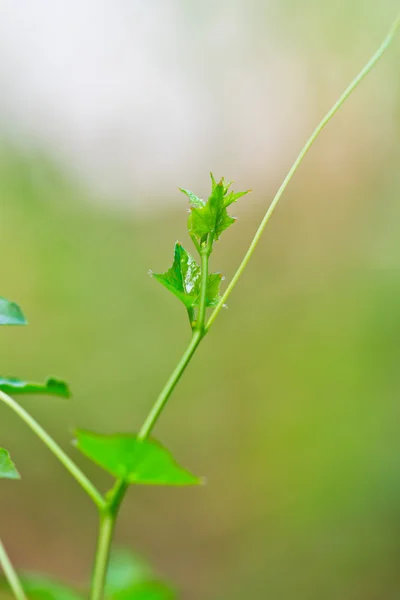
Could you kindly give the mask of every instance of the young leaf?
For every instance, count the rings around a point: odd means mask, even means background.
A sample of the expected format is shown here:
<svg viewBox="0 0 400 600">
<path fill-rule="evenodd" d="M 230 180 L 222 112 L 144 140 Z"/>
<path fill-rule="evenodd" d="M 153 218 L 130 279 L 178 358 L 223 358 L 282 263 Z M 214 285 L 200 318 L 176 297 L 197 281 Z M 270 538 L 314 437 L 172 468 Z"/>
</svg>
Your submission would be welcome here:
<svg viewBox="0 0 400 600">
<path fill-rule="evenodd" d="M 176 596 L 174 591 L 162 582 L 156 581 L 145 581 L 137 584 L 129 588 L 111 596 L 112 600 L 175 600 Z"/>
<path fill-rule="evenodd" d="M 44 384 L 32 382 L 28 382 L 15 378 L 6 378 L 0 377 L 0 390 L 8 394 L 39 394 L 57 396 L 65 398 L 70 398 L 70 392 L 67 384 L 63 381 L 53 378 L 47 378 Z"/>
<path fill-rule="evenodd" d="M 76 433 L 75 445 L 85 455 L 105 470 L 131 484 L 165 485 L 182 486 L 199 484 L 201 480 L 177 464 L 169 451 L 156 441 L 151 439 L 140 440 L 134 435 L 127 434 L 103 435 L 79 429 Z"/>
<path fill-rule="evenodd" d="M 185 194 L 189 199 L 192 206 L 198 208 L 202 207 L 206 204 L 205 201 L 200 198 L 190 191 L 182 188 L 178 189 Z"/>
<path fill-rule="evenodd" d="M 182 301 L 187 308 L 195 307 L 199 304 L 201 289 L 201 270 L 194 259 L 183 247 L 180 243 L 176 243 L 174 253 L 174 259 L 172 267 L 163 274 L 153 274 L 153 277 Z M 208 275 L 208 288 L 206 302 L 208 307 L 217 305 L 220 298 L 219 293 L 222 276 L 218 273 Z"/>
<path fill-rule="evenodd" d="M 238 200 L 240 198 L 248 194 L 252 190 L 246 190 L 248 191 L 237 192 L 239 193 L 231 192 L 225 199 L 225 207 L 227 207 Z"/>
<path fill-rule="evenodd" d="M 225 183 L 223 177 L 218 184 L 211 173 L 212 185 L 212 192 L 206 204 L 191 203 L 191 214 L 189 218 L 188 225 L 189 232 L 197 238 L 200 239 L 209 234 L 213 234 L 215 240 L 218 240 L 223 231 L 235 222 L 235 219 L 227 214 L 227 207 L 241 197 L 250 192 L 248 191 L 236 193 L 232 192 L 227 196 L 231 182 Z"/>
<path fill-rule="evenodd" d="M 28 324 L 19 306 L 16 304 L 7 300 L 4 298 L 0 297 L 0 325 L 23 325 Z"/>
<path fill-rule="evenodd" d="M 4 449 L 0 447 L 0 478 L 11 479 L 20 479 L 20 476 L 13 462 L 10 457 L 9 453 Z"/>
</svg>

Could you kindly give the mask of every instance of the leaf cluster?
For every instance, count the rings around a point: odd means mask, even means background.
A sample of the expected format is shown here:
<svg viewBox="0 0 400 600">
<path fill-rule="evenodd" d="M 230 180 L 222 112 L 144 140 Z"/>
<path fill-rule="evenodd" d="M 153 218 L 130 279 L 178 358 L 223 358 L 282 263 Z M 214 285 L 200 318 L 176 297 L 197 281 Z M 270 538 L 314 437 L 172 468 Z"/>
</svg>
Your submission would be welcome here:
<svg viewBox="0 0 400 600">
<path fill-rule="evenodd" d="M 225 182 L 223 177 L 218 183 L 211 173 L 211 193 L 207 201 L 205 201 L 192 192 L 183 188 L 178 188 L 188 197 L 190 208 L 190 215 L 188 219 L 188 232 L 199 255 L 205 254 L 210 255 L 213 249 L 214 242 L 218 240 L 224 231 L 235 222 L 235 218 L 228 214 L 228 207 L 251 190 L 239 192 L 229 191 L 233 182 Z M 196 325 L 195 309 L 197 309 L 200 301 L 202 276 L 201 268 L 194 258 L 178 241 L 175 246 L 173 264 L 165 273 L 151 273 L 151 275 L 180 300 L 187 308 L 192 328 Z M 220 273 L 207 274 L 206 308 L 217 306 L 221 298 L 220 288 L 223 277 Z"/>
</svg>

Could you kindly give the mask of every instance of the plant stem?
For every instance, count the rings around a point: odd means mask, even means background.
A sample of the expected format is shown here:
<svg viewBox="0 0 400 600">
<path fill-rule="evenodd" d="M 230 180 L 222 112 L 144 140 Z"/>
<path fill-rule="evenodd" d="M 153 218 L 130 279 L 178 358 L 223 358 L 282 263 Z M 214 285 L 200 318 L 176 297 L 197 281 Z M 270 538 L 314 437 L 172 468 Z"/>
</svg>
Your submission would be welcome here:
<svg viewBox="0 0 400 600">
<path fill-rule="evenodd" d="M 145 420 L 137 438 L 145 440 L 151 433 L 167 403 L 171 394 L 189 363 L 201 341 L 218 315 L 224 304 L 247 265 L 256 247 L 267 224 L 289 182 L 310 148 L 325 126 L 363 79 L 371 70 L 390 44 L 400 26 L 400 13 L 383 42 L 377 51 L 344 92 L 316 128 L 301 151 L 278 190 L 257 231 L 243 260 L 224 294 L 212 314 L 207 324 L 205 325 L 208 276 L 208 265 L 213 239 L 210 235 L 206 247 L 199 245 L 196 239 L 192 236 L 193 243 L 201 256 L 201 268 L 202 278 L 200 302 L 198 314 L 198 319 L 189 344 Z M 111 494 L 110 499 L 101 512 L 99 537 L 93 577 L 91 600 L 101 600 L 103 593 L 109 555 L 115 522 L 120 506 L 126 491 L 126 484 L 118 480 L 115 487 Z"/>
<path fill-rule="evenodd" d="M 153 429 L 171 394 L 191 359 L 204 334 L 204 329 L 206 310 L 206 300 L 208 276 L 208 263 L 212 240 L 201 251 L 201 271 L 202 277 L 198 319 L 189 344 L 187 348 L 148 415 L 138 435 L 138 439 L 143 440 L 147 439 Z M 127 490 L 127 486 L 122 480 L 118 480 L 106 500 L 107 504 L 104 510 L 100 511 L 100 521 L 98 541 L 92 580 L 91 600 L 101 600 L 104 591 L 104 587 L 115 522 L 123 499 Z"/>
<path fill-rule="evenodd" d="M 116 521 L 122 501 L 125 495 L 128 485 L 122 480 L 117 480 L 115 485 L 109 494 L 106 507 L 100 511 L 100 519 L 98 540 L 93 573 L 90 600 L 99 600 L 103 597 L 112 540 Z"/>
<path fill-rule="evenodd" d="M 395 35 L 400 28 L 400 12 L 381 45 L 375 53 L 349 85 L 318 125 L 300 152 L 277 192 L 260 224 L 252 241 L 241 263 L 218 304 L 215 308 L 206 326 L 206 331 L 208 331 L 234 288 L 247 265 L 263 233 L 265 228 L 289 182 L 306 155 L 308 151 L 326 125 L 379 60 L 394 39 Z"/>
<path fill-rule="evenodd" d="M 245 269 L 279 201 L 291 179 L 311 147 L 326 125 L 379 60 L 393 40 L 400 26 L 400 12 L 382 43 L 378 49 L 342 94 L 315 129 L 303 147 L 293 164 L 278 190 L 260 224 L 244 257 L 226 290 L 211 315 L 206 325 L 195 329 L 191 342 L 160 395 L 145 422 L 139 434 L 140 438 L 145 438 L 149 435 L 166 404 L 168 399 L 200 342 L 215 320 Z M 204 291 L 207 282 L 202 278 L 202 300 L 200 304 L 198 321 L 201 325 L 201 319 L 206 311 Z M 207 259 L 202 245 L 200 252 L 202 259 L 202 272 L 206 272 L 208 265 L 208 254 Z M 210 239 L 208 243 L 209 252 L 211 252 Z M 194 244 L 198 250 L 198 244 Z"/>
<path fill-rule="evenodd" d="M 192 335 L 191 341 L 171 375 L 156 401 L 145 420 L 139 432 L 138 437 L 140 439 L 146 439 L 151 433 L 170 396 L 175 387 L 191 359 L 204 334 L 196 328 Z"/>
<path fill-rule="evenodd" d="M 93 575 L 91 593 L 91 600 L 101 600 L 103 593 L 106 576 L 110 550 L 115 523 L 115 516 L 108 511 L 100 515 L 100 520 L 98 542 L 96 553 Z"/>
<path fill-rule="evenodd" d="M 196 330 L 200 331 L 203 335 L 204 330 L 206 315 L 207 299 L 208 277 L 208 269 L 210 250 L 210 245 L 208 242 L 205 247 L 201 249 L 201 285 L 199 306 L 198 317 L 196 325 Z"/>
<path fill-rule="evenodd" d="M 30 414 L 23 408 L 11 397 L 0 390 L 0 400 L 12 409 L 31 429 L 58 459 L 81 486 L 99 508 L 102 509 L 106 503 L 102 496 L 87 477 L 54 440 Z"/>
<path fill-rule="evenodd" d="M 23 589 L 22 585 L 14 568 L 9 557 L 1 540 L 0 541 L 0 564 L 7 580 L 14 595 L 17 600 L 27 600 L 26 596 Z"/>
</svg>

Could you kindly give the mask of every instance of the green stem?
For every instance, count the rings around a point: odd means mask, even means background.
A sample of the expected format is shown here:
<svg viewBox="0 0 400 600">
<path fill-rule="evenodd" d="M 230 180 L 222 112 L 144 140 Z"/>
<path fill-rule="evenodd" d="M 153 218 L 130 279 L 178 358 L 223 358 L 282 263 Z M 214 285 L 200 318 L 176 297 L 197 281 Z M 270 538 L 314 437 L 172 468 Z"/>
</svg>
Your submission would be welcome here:
<svg viewBox="0 0 400 600">
<path fill-rule="evenodd" d="M 107 497 L 107 504 L 104 510 L 100 511 L 100 519 L 98 540 L 93 573 L 90 600 L 101 600 L 103 596 L 111 547 L 115 525 L 119 510 L 128 486 L 123 480 L 117 480 L 115 485 Z"/>
<path fill-rule="evenodd" d="M 139 439 L 146 439 L 151 433 L 171 394 L 195 352 L 204 334 L 200 330 L 196 329 L 193 333 L 191 340 L 188 346 L 164 387 L 156 401 L 145 420 L 138 434 Z"/>
<path fill-rule="evenodd" d="M 91 594 L 91 600 L 100 600 L 103 596 L 110 551 L 115 524 L 115 517 L 111 512 L 106 512 L 100 516 L 100 520 L 98 542 L 96 553 L 92 583 Z"/>
<path fill-rule="evenodd" d="M 282 195 L 294 174 L 306 155 L 308 151 L 326 125 L 379 60 L 390 45 L 400 27 L 400 12 L 381 45 L 375 53 L 349 85 L 318 125 L 302 149 L 278 190 L 258 228 L 254 237 L 241 263 L 217 306 L 215 308 L 206 326 L 206 331 L 208 331 L 234 288 L 247 265 L 255 249 L 258 244 L 266 226 L 274 211 Z"/>
<path fill-rule="evenodd" d="M 301 151 L 277 192 L 258 229 L 243 260 L 224 294 L 212 314 L 205 327 L 208 263 L 212 247 L 212 236 L 208 239 L 207 249 L 199 245 L 196 239 L 192 237 L 195 246 L 201 255 L 202 283 L 198 320 L 189 344 L 149 413 L 137 437 L 143 440 L 150 435 L 161 414 L 165 407 L 172 392 L 179 381 L 201 341 L 216 318 L 248 263 L 256 247 L 267 224 L 289 182 L 310 148 L 322 130 L 333 116 L 377 62 L 390 44 L 400 26 L 400 13 L 382 44 L 377 51 L 344 92 L 322 120 L 310 137 Z M 94 570 L 91 600 L 101 600 L 103 593 L 109 555 L 115 521 L 121 503 L 126 491 L 126 485 L 118 480 L 115 487 L 111 494 L 111 499 L 101 514 L 99 538 Z"/>
<path fill-rule="evenodd" d="M 208 262 L 212 240 L 201 252 L 201 269 L 202 277 L 198 319 L 190 343 L 148 415 L 138 435 L 139 439 L 144 440 L 150 435 L 170 396 L 186 368 L 204 335 L 204 328 L 206 309 L 206 301 L 208 274 Z M 121 503 L 128 487 L 122 480 L 118 480 L 106 499 L 107 504 L 104 510 L 100 512 L 100 521 L 98 541 L 92 580 L 91 600 L 102 600 L 110 551 L 115 523 Z"/>
<path fill-rule="evenodd" d="M 387 35 L 379 48 L 342 94 L 318 125 L 305 144 L 279 188 L 257 230 L 247 252 L 223 295 L 211 315 L 205 327 L 201 323 L 206 310 L 205 299 L 207 281 L 202 277 L 202 301 L 200 305 L 198 322 L 200 323 L 199 328 L 196 326 L 191 342 L 161 393 L 145 422 L 140 432 L 139 437 L 146 438 L 150 433 L 166 404 L 168 399 L 200 342 L 215 320 L 246 267 L 254 251 L 260 240 L 265 228 L 288 184 L 310 148 L 326 125 L 379 60 L 391 43 L 400 26 L 400 13 L 392 25 Z M 208 258 L 202 245 L 200 249 L 202 261 L 202 272 L 206 274 L 208 267 Z M 211 253 L 209 240 L 208 248 Z"/>
<path fill-rule="evenodd" d="M 100 493 L 86 476 L 53 439 L 32 416 L 11 397 L 0 390 L 0 401 L 4 402 L 9 407 L 24 421 L 58 459 L 91 498 L 97 506 L 101 509 L 106 505 L 105 501 Z"/>
<path fill-rule="evenodd" d="M 0 564 L 7 580 L 14 595 L 17 600 L 27 600 L 26 596 L 23 589 L 22 585 L 14 568 L 9 557 L 1 540 L 0 541 Z"/>
<path fill-rule="evenodd" d="M 209 242 L 201 251 L 201 285 L 199 307 L 198 317 L 196 325 L 196 330 L 200 331 L 203 335 L 206 317 L 207 299 L 208 275 L 209 260 L 210 246 Z"/>
</svg>

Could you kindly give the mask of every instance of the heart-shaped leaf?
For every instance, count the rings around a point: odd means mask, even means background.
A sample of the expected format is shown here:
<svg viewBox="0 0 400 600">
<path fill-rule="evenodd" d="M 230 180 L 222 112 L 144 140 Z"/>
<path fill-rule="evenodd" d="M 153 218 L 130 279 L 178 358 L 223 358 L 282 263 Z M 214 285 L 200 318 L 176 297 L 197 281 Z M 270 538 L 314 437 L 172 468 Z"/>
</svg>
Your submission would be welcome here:
<svg viewBox="0 0 400 600">
<path fill-rule="evenodd" d="M 23 325 L 28 324 L 20 308 L 16 303 L 8 301 L 4 298 L 0 297 L 0 325 Z"/>
<path fill-rule="evenodd" d="M 75 444 L 78 449 L 89 458 L 111 474 L 131 484 L 164 485 L 181 486 L 201 484 L 201 480 L 176 463 L 171 453 L 158 442 L 152 439 L 141 440 L 135 435 L 127 434 L 103 435 L 84 430 L 77 430 Z"/>
<path fill-rule="evenodd" d="M 6 378 L 0 377 L 0 390 L 8 394 L 39 394 L 56 396 L 66 398 L 70 398 L 70 392 L 67 384 L 63 381 L 53 378 L 49 378 L 43 383 L 28 382 L 15 378 Z"/>
<path fill-rule="evenodd" d="M 168 271 L 163 274 L 153 274 L 153 277 L 163 285 L 184 303 L 187 308 L 195 307 L 199 304 L 201 292 L 201 270 L 192 256 L 184 249 L 180 243 L 176 243 L 174 253 L 174 261 L 172 266 Z M 210 307 L 217 305 L 220 298 L 219 294 L 222 277 L 220 273 L 213 273 L 208 276 L 208 285 L 206 301 L 206 305 Z"/>
<path fill-rule="evenodd" d="M 20 479 L 20 476 L 14 464 L 9 455 L 8 451 L 3 448 L 0 448 L 0 478 L 11 479 Z"/>
</svg>

